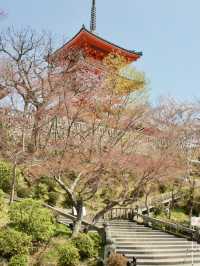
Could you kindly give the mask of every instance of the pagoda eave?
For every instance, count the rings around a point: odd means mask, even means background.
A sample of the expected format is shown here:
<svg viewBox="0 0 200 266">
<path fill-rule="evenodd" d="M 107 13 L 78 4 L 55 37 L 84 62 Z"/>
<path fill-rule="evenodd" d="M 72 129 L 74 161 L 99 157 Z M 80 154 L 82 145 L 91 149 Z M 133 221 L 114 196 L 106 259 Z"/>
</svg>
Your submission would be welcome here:
<svg viewBox="0 0 200 266">
<path fill-rule="evenodd" d="M 115 53 L 120 55 L 126 58 L 129 63 L 133 62 L 139 59 L 142 55 L 142 53 L 140 52 L 131 51 L 118 46 L 108 41 L 107 41 L 93 33 L 85 29 L 85 27 L 82 27 L 80 31 L 69 41 L 61 47 L 61 48 L 54 52 L 53 57 L 54 58 L 60 58 L 64 56 L 70 49 L 82 49 L 86 55 L 86 56 L 96 58 L 94 59 L 103 60 L 108 54 L 112 53 Z"/>
</svg>

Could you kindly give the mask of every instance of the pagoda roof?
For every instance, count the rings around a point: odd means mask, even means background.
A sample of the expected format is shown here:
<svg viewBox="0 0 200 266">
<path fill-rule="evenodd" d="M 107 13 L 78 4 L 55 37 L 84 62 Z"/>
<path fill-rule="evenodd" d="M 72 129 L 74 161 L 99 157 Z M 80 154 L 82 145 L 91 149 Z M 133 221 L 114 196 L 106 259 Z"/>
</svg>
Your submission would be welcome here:
<svg viewBox="0 0 200 266">
<path fill-rule="evenodd" d="M 90 49 L 90 53 L 89 53 L 91 57 L 95 57 L 95 56 L 102 60 L 102 59 L 110 53 L 114 53 L 119 54 L 123 56 L 130 62 L 136 61 L 138 59 L 142 56 L 142 52 L 137 52 L 133 50 L 128 50 L 117 45 L 111 42 L 104 39 L 92 32 L 87 30 L 84 25 L 83 26 L 77 34 L 60 48 L 56 50 L 53 54 L 53 56 L 58 56 L 62 53 L 72 48 L 80 48 L 85 49 L 89 48 Z"/>
</svg>

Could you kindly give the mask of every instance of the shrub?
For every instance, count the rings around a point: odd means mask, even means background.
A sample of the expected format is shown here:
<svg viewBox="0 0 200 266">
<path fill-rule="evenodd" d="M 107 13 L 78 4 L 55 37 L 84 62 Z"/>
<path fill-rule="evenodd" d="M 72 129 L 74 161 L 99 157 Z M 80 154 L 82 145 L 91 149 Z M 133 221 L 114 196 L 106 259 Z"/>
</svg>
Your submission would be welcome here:
<svg viewBox="0 0 200 266">
<path fill-rule="evenodd" d="M 34 188 L 34 198 L 36 199 L 40 199 L 46 201 L 49 199 L 48 194 L 48 186 L 46 184 L 41 183 L 37 184 Z"/>
<path fill-rule="evenodd" d="M 107 266 L 126 266 L 127 264 L 127 259 L 123 256 L 120 254 L 119 254 L 114 253 L 110 255 L 107 261 Z"/>
<path fill-rule="evenodd" d="M 96 257 L 98 254 L 99 256 L 102 248 L 103 242 L 101 236 L 96 232 L 89 232 L 88 234 L 91 239 L 92 239 L 95 253 Z"/>
<path fill-rule="evenodd" d="M 88 258 L 92 258 L 90 257 L 94 256 L 94 244 L 91 238 L 86 234 L 82 233 L 80 234 L 72 240 L 73 244 L 76 246 L 79 251 L 79 253 L 82 259 Z"/>
<path fill-rule="evenodd" d="M 59 196 L 58 192 L 54 192 L 52 191 L 48 193 L 48 201 L 47 201 L 49 205 L 55 206 L 58 200 Z"/>
<path fill-rule="evenodd" d="M 97 258 L 93 258 L 88 260 L 87 259 L 87 264 L 85 265 L 90 266 L 101 266 L 105 265 L 103 259 L 102 258 L 96 259 Z"/>
<path fill-rule="evenodd" d="M 43 241 L 43 242 L 47 241 L 54 235 L 55 229 L 55 223 L 53 217 L 53 216 L 49 210 L 43 207 L 40 201 L 38 201 L 31 199 L 25 199 L 25 200 L 18 202 L 16 202 L 12 204 L 9 212 L 10 220 L 14 227 L 19 230 L 25 232 L 29 235 L 31 235 L 33 240 L 36 241 Z"/>
<path fill-rule="evenodd" d="M 0 258 L 0 266 L 7 266 L 8 262 L 5 258 L 1 257 Z"/>
<path fill-rule="evenodd" d="M 5 257 L 8 258 L 9 258 L 16 255 L 24 255 L 29 254 L 30 249 L 32 248 L 31 237 L 26 234 L 22 232 L 20 232 L 10 228 L 6 229 L 4 229 L 4 230 L 0 232 L 0 254 Z"/>
<path fill-rule="evenodd" d="M 58 265 L 59 259 L 59 252 L 65 245 L 69 243 L 69 240 L 64 237 L 55 237 L 57 238 L 53 238 L 50 242 L 47 249 L 43 250 L 43 251 L 39 259 L 39 261 L 38 266 L 48 266 L 46 265 L 53 266 Z"/>
<path fill-rule="evenodd" d="M 2 217 L 4 210 L 5 206 L 5 202 L 4 195 L 3 191 L 0 189 L 0 219 Z"/>
<path fill-rule="evenodd" d="M 103 258 L 102 260 L 98 260 L 94 258 L 87 260 L 87 266 L 100 266 L 104 265 L 103 262 Z"/>
<path fill-rule="evenodd" d="M 71 242 L 68 243 L 59 250 L 59 266 L 77 266 L 79 263 L 80 258 L 78 250 Z"/>
<path fill-rule="evenodd" d="M 63 209 L 64 208 L 72 208 L 73 206 L 73 204 L 70 198 L 66 193 L 63 201 L 62 204 Z"/>
<path fill-rule="evenodd" d="M 10 192 L 12 179 L 12 165 L 8 163 L 1 161 L 0 162 L 0 187 L 3 191 L 7 193 Z"/>
<path fill-rule="evenodd" d="M 5 192 L 9 192 L 11 187 L 11 182 L 12 172 L 11 165 L 5 162 L 2 162 L 1 160 L 0 165 L 0 188 Z"/>
<path fill-rule="evenodd" d="M 160 185 L 159 183 L 159 192 L 161 193 L 165 193 L 167 190 L 167 186 L 165 184 L 161 183 Z"/>
<path fill-rule="evenodd" d="M 53 192 L 57 191 L 57 188 L 58 186 L 55 180 L 47 176 L 42 176 L 39 181 L 39 182 L 47 185 L 48 189 L 49 192 Z"/>
<path fill-rule="evenodd" d="M 63 224 L 61 224 L 57 223 L 56 226 L 55 232 L 54 236 L 61 236 L 70 237 L 72 233 L 72 232 L 69 227 Z"/>
<path fill-rule="evenodd" d="M 31 196 L 31 192 L 29 188 L 25 186 L 18 186 L 17 189 L 17 196 L 21 198 L 27 198 Z"/>
<path fill-rule="evenodd" d="M 4 192 L 9 193 L 11 189 L 12 179 L 12 165 L 6 162 L 2 161 L 0 161 L 0 187 Z M 22 183 L 22 177 L 20 172 L 18 168 L 17 171 L 17 186 L 21 181 Z"/>
<path fill-rule="evenodd" d="M 15 255 L 17 256 L 13 256 L 10 261 L 9 260 L 8 266 L 27 266 L 28 264 L 28 256 L 26 255 Z"/>
<path fill-rule="evenodd" d="M 154 214 L 155 216 L 160 215 L 163 211 L 163 205 L 161 204 L 157 204 L 154 209 Z"/>
</svg>

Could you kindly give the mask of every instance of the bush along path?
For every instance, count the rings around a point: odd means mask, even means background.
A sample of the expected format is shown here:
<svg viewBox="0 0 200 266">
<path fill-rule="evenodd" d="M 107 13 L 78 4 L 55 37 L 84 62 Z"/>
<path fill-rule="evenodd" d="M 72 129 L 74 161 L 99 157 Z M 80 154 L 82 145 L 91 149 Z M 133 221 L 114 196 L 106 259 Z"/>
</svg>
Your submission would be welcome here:
<svg viewBox="0 0 200 266">
<path fill-rule="evenodd" d="M 77 266 L 88 265 L 93 266 L 97 265 L 98 259 L 100 256 L 102 244 L 102 240 L 100 236 L 97 232 L 81 233 L 75 238 L 71 238 L 72 232 L 68 226 L 57 223 L 51 210 L 47 209 L 42 202 L 31 199 L 25 199 L 13 203 L 8 209 L 9 222 L 2 226 L 0 232 L 0 265 L 17 266 L 23 266 L 36 265 L 44 266 L 48 265 L 71 266 Z"/>
</svg>

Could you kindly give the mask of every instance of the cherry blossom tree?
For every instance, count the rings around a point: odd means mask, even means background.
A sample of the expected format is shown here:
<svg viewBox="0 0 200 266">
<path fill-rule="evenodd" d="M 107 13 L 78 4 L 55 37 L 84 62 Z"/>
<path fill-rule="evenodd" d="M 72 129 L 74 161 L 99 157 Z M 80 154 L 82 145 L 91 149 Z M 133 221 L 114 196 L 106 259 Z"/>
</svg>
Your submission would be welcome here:
<svg viewBox="0 0 200 266">
<path fill-rule="evenodd" d="M 160 128 L 164 132 L 164 136 L 161 141 L 157 144 L 160 149 L 170 151 L 177 158 L 182 162 L 183 168 L 181 173 L 175 178 L 169 182 L 169 188 L 171 184 L 171 189 L 172 199 L 170 209 L 171 210 L 174 204 L 174 197 L 176 193 L 180 190 L 182 186 L 187 186 L 189 189 L 189 198 L 188 203 L 190 211 L 190 217 L 192 217 L 193 202 L 194 197 L 194 193 L 196 185 L 196 180 L 192 173 L 192 167 L 191 160 L 197 158 L 199 149 L 199 122 L 198 118 L 200 109 L 198 103 L 179 103 L 172 99 L 166 99 L 163 101 L 161 101 L 159 105 L 153 110 L 152 114 L 153 118 L 152 117 L 153 124 Z M 170 210 L 169 215 L 170 218 L 171 211 Z"/>
</svg>

